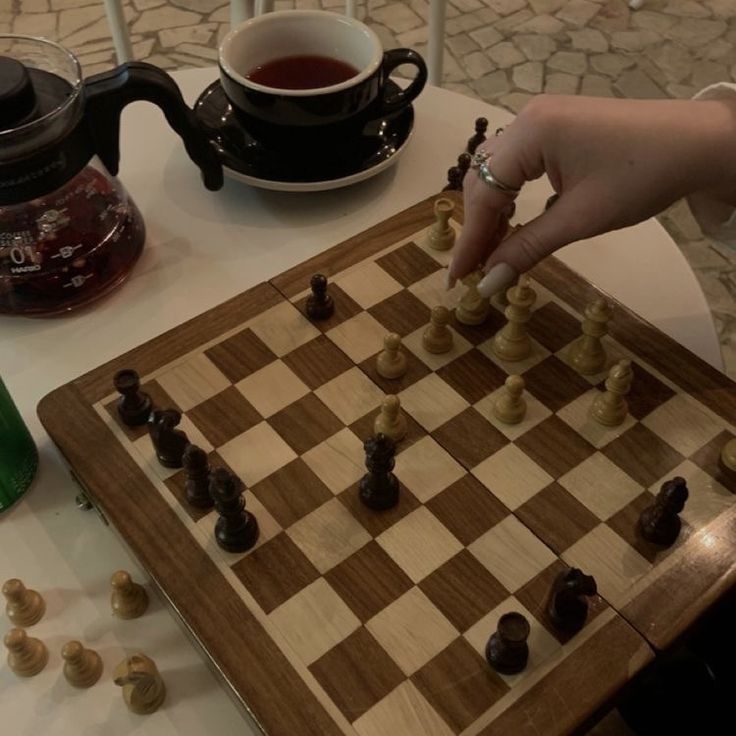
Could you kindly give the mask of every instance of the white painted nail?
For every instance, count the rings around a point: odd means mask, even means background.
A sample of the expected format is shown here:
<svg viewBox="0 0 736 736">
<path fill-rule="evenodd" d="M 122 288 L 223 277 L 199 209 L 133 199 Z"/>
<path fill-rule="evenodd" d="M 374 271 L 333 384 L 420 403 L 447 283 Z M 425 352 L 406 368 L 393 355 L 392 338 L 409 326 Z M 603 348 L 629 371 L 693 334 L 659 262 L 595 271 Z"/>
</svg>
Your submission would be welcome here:
<svg viewBox="0 0 736 736">
<path fill-rule="evenodd" d="M 492 267 L 489 271 L 478 284 L 477 289 L 479 294 L 484 298 L 489 298 L 498 293 L 512 284 L 518 276 L 517 272 L 511 265 L 504 263 L 500 263 Z"/>
<path fill-rule="evenodd" d="M 445 274 L 445 291 L 449 291 L 455 287 L 457 281 L 456 277 L 450 275 L 449 266 Z"/>
</svg>

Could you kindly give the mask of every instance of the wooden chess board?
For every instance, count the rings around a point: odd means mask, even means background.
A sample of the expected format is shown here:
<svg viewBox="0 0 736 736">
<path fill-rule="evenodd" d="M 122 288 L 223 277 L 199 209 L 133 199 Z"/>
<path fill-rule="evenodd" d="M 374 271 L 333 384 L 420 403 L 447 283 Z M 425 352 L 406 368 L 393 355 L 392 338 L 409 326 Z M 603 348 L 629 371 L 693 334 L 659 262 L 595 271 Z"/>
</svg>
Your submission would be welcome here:
<svg viewBox="0 0 736 736">
<path fill-rule="evenodd" d="M 490 351 L 490 339 L 506 320 L 495 306 L 485 324 L 472 328 L 453 322 L 454 349 L 445 355 L 429 355 L 420 344 L 431 306 L 455 303 L 462 287 L 447 295 L 442 274 L 450 255 L 426 247 L 426 231 L 433 221 L 432 198 L 84 375 L 43 399 L 38 415 L 92 499 L 124 538 L 238 697 L 268 734 L 437 735 L 567 733 L 613 696 L 653 655 L 686 629 L 734 580 L 736 481 L 717 466 L 721 446 L 736 433 L 736 388 L 733 382 L 618 305 L 605 342 L 610 359 L 631 358 L 635 376 L 624 425 L 607 431 L 588 419 L 589 405 L 606 374 L 583 379 L 566 363 L 569 344 L 580 335 L 580 312 L 599 292 L 552 258 L 530 274 L 538 297 L 530 327 L 534 350 L 523 363 L 505 364 Z M 227 466 L 247 484 L 247 506 L 257 517 L 262 532 L 257 546 L 246 554 L 226 554 L 214 542 L 215 513 L 192 508 L 184 498 L 184 473 L 158 464 L 145 428 L 127 429 L 117 416 L 111 377 L 121 368 L 135 368 L 158 408 L 179 408 L 189 439 L 207 451 L 214 466 Z M 363 444 L 385 393 L 399 394 L 410 430 L 398 447 L 395 472 L 403 487 L 397 508 L 373 513 L 358 502 L 357 483 L 365 471 Z M 685 476 L 691 489 L 680 539 L 671 549 L 659 552 L 636 537 L 634 523 L 664 479 Z M 599 588 L 584 629 L 573 637 L 560 636 L 544 612 L 552 580 L 568 565 L 595 576 Z M 490 669 L 482 654 L 501 614 L 515 609 L 531 623 L 529 666 L 520 675 L 502 676 Z M 508 373 L 520 373 L 526 381 L 527 417 L 515 427 L 497 423 L 489 410 Z M 410 367 L 403 378 L 389 382 L 375 372 L 375 357 L 388 330 L 401 334 Z M 329 320 L 313 324 L 303 313 L 310 278 L 316 271 L 328 275 L 337 309 Z M 453 226 L 462 226 L 461 198 L 450 193 L 457 203 Z"/>
</svg>

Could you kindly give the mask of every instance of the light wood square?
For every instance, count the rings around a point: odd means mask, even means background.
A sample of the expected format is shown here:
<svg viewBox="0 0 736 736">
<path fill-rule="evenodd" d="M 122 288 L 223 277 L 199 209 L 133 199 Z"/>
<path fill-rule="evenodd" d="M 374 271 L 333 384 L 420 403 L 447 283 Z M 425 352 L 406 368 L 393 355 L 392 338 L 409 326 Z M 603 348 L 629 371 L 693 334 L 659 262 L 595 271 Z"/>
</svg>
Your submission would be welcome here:
<svg viewBox="0 0 736 736">
<path fill-rule="evenodd" d="M 412 284 L 408 288 L 417 298 L 430 308 L 440 305 L 444 306 L 451 310 L 455 307 L 464 290 L 461 284 L 457 284 L 452 291 L 446 291 L 446 269 L 441 269 Z M 429 249 L 424 249 L 443 265 L 447 265 L 436 257 L 436 252 Z"/>
<path fill-rule="evenodd" d="M 395 474 L 403 485 L 410 490 L 418 500 L 424 503 L 461 478 L 466 474 L 464 468 L 458 463 L 430 436 L 425 436 L 398 455 L 396 459 Z"/>
<path fill-rule="evenodd" d="M 403 518 L 377 537 L 377 541 L 392 558 L 406 573 L 415 584 L 419 582 L 462 549 L 462 545 L 440 521 L 425 507 L 421 506 Z"/>
<path fill-rule="evenodd" d="M 688 456 L 695 452 L 710 441 L 724 429 L 724 423 L 713 416 L 695 400 L 683 394 L 677 394 L 643 418 L 642 423 L 683 455 Z"/>
<path fill-rule="evenodd" d="M 469 407 L 469 403 L 447 383 L 435 373 L 431 373 L 398 394 L 402 407 L 428 431 L 433 431 L 453 418 Z"/>
<path fill-rule="evenodd" d="M 493 413 L 493 407 L 500 396 L 506 391 L 505 387 L 501 387 L 474 404 L 475 408 L 497 429 L 513 442 L 518 438 L 550 416 L 552 412 L 530 392 L 525 390 L 523 396 L 527 405 L 527 411 L 522 421 L 517 424 L 507 424 L 498 420 Z"/>
<path fill-rule="evenodd" d="M 425 350 L 423 345 L 422 338 L 427 326 L 425 325 L 406 336 L 403 340 L 403 345 L 415 355 L 426 365 L 434 371 L 438 370 L 456 359 L 471 349 L 472 347 L 471 343 L 450 327 L 449 329 L 453 334 L 453 346 L 449 352 L 441 354 L 434 354 Z"/>
<path fill-rule="evenodd" d="M 353 727 L 359 736 L 430 736 L 453 736 L 453 732 L 416 688 L 410 680 L 406 680 L 353 723 Z"/>
<path fill-rule="evenodd" d="M 304 664 L 311 664 L 347 637 L 360 626 L 360 622 L 340 597 L 323 578 L 319 578 L 286 601 L 269 614 L 269 618 L 276 626 Z"/>
<path fill-rule="evenodd" d="M 557 411 L 557 416 L 564 421 L 595 447 L 599 450 L 631 428 L 636 422 L 635 418 L 628 414 L 623 423 L 616 427 L 605 427 L 591 417 L 591 410 L 594 400 L 601 392 L 597 389 L 592 389 Z"/>
<path fill-rule="evenodd" d="M 550 549 L 545 545 L 514 516 L 508 516 L 470 545 L 468 549 L 494 576 L 510 592 L 515 592 L 545 568 L 557 559 Z"/>
<path fill-rule="evenodd" d="M 419 588 L 413 587 L 366 623 L 366 627 L 399 666 L 407 677 L 411 675 L 441 651 L 460 634 Z"/>
<path fill-rule="evenodd" d="M 296 458 L 296 454 L 272 428 L 264 421 L 218 448 L 218 452 L 227 465 L 250 487 Z"/>
<path fill-rule="evenodd" d="M 341 421 L 348 425 L 354 422 L 379 406 L 384 397 L 383 393 L 357 366 L 349 370 L 316 389 L 315 394 Z"/>
<path fill-rule="evenodd" d="M 632 585 L 650 570 L 652 565 L 621 537 L 608 526 L 601 524 L 583 537 L 564 552 L 562 557 L 570 566 L 579 568 L 595 578 L 599 593 L 613 608 L 627 603 L 626 593 Z"/>
<path fill-rule="evenodd" d="M 644 491 L 643 487 L 601 453 L 597 452 L 558 479 L 558 482 L 602 521 L 611 517 Z"/>
<path fill-rule="evenodd" d="M 237 388 L 263 417 L 271 416 L 309 393 L 309 389 L 293 371 L 281 360 L 277 360 L 248 376 L 236 384 Z"/>
<path fill-rule="evenodd" d="M 523 360 L 511 362 L 503 360 L 496 356 L 491 347 L 493 338 L 491 338 L 477 345 L 478 350 L 504 370 L 508 375 L 517 374 L 522 374 L 548 357 L 552 354 L 532 337 L 531 341 L 531 352 L 529 356 Z"/>
<path fill-rule="evenodd" d="M 383 349 L 383 341 L 388 332 L 369 312 L 361 312 L 330 330 L 325 334 L 355 363 L 360 363 Z"/>
<path fill-rule="evenodd" d="M 219 393 L 231 385 L 227 378 L 203 352 L 174 367 L 158 376 L 156 380 L 181 410 L 185 412 Z M 164 409 L 170 407 L 158 407 Z"/>
<path fill-rule="evenodd" d="M 515 445 L 508 444 L 475 467 L 471 473 L 511 510 L 515 510 L 552 482 L 553 478 L 527 455 Z"/>
<path fill-rule="evenodd" d="M 287 533 L 320 572 L 325 573 L 355 552 L 372 539 L 370 535 L 337 498 L 333 498 L 289 527 Z"/>
<path fill-rule="evenodd" d="M 345 428 L 310 450 L 302 456 L 303 460 L 324 484 L 336 495 L 360 479 L 366 471 L 364 462 L 365 456 L 362 443 L 349 429 Z"/>
<path fill-rule="evenodd" d="M 283 356 L 318 336 L 320 332 L 308 319 L 291 304 L 286 301 L 259 315 L 251 321 L 250 326 L 253 332 L 279 357 Z"/>
<path fill-rule="evenodd" d="M 516 612 L 522 614 L 530 624 L 530 633 L 527 642 L 529 649 L 529 658 L 527 666 L 522 672 L 512 675 L 497 674 L 511 687 L 528 677 L 541 665 L 547 660 L 562 650 L 562 646 L 555 638 L 515 597 L 511 596 L 482 618 L 464 634 L 469 643 L 481 656 L 485 657 L 485 649 L 490 636 L 497 631 L 499 619 L 506 613 Z"/>
<path fill-rule="evenodd" d="M 383 269 L 373 261 L 368 261 L 360 264 L 342 275 L 336 276 L 333 280 L 341 289 L 365 310 L 401 291 L 403 287 Z"/>
</svg>

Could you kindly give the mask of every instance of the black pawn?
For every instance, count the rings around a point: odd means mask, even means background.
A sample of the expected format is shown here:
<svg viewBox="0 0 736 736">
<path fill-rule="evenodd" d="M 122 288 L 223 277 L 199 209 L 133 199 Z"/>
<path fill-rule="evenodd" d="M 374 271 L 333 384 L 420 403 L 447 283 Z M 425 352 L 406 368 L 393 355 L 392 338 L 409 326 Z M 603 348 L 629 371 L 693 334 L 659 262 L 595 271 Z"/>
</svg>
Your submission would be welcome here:
<svg viewBox="0 0 736 736">
<path fill-rule="evenodd" d="M 466 150 L 470 155 L 474 154 L 479 145 L 486 140 L 486 134 L 488 126 L 488 122 L 486 118 L 481 117 L 476 119 L 475 124 L 475 133 L 468 141 Z"/>
<path fill-rule="evenodd" d="M 530 631 L 529 623 L 523 615 L 517 612 L 510 612 L 501 616 L 498 623 L 498 629 L 490 638 L 487 644 L 485 653 L 488 663 L 497 671 L 503 674 L 510 675 L 523 671 L 527 663 L 529 653 L 527 641 Z"/>
<path fill-rule="evenodd" d="M 218 468 L 210 475 L 210 493 L 214 501 L 215 507 L 220 516 L 215 525 L 215 537 L 219 546 L 226 551 L 236 553 L 247 551 L 255 545 L 259 535 L 259 529 L 257 521 L 253 514 L 245 510 L 245 502 L 243 496 L 244 487 L 241 481 L 233 474 L 224 468 Z"/>
<path fill-rule="evenodd" d="M 462 191 L 463 174 L 459 167 L 454 166 L 448 169 L 447 178 L 447 183 L 443 190 L 444 191 Z"/>
<path fill-rule="evenodd" d="M 124 369 L 115 374 L 113 381 L 115 388 L 121 395 L 117 403 L 117 411 L 122 421 L 128 426 L 138 426 L 146 424 L 153 408 L 152 400 L 149 395 L 144 392 L 140 391 L 140 379 L 138 373 L 132 369 Z"/>
<path fill-rule="evenodd" d="M 563 571 L 559 574 L 553 585 L 547 609 L 549 616 L 556 628 L 567 633 L 574 633 L 582 629 L 587 618 L 588 610 L 588 604 L 587 597 L 595 595 L 597 591 L 597 587 L 594 577 L 583 574 L 577 567 Z"/>
<path fill-rule="evenodd" d="M 214 504 L 209 488 L 210 478 L 210 468 L 207 453 L 196 445 L 190 444 L 185 449 L 182 460 L 186 475 L 185 488 L 187 501 L 192 505 L 199 508 L 211 508 Z"/>
<path fill-rule="evenodd" d="M 327 292 L 327 280 L 325 276 L 321 274 L 315 274 L 310 281 L 311 293 L 308 298 L 306 304 L 306 312 L 311 319 L 318 320 L 328 319 L 334 312 L 334 302 L 331 296 Z"/>
<path fill-rule="evenodd" d="M 369 472 L 360 480 L 359 493 L 361 501 L 370 508 L 376 510 L 384 510 L 395 506 L 399 499 L 399 483 L 392 471 L 395 464 L 395 444 L 391 439 L 380 433 L 364 441 L 364 447 L 366 454 L 366 467 Z"/>
<path fill-rule="evenodd" d="M 639 517 L 638 526 L 639 531 L 644 539 L 655 544 L 667 547 L 673 544 L 679 535 L 681 527 L 681 521 L 678 514 L 683 510 L 689 494 L 685 479 L 678 476 L 664 483 L 656 497 L 654 503 L 643 511 Z"/>
<path fill-rule="evenodd" d="M 457 167 L 462 173 L 463 178 L 470 167 L 472 159 L 470 154 L 466 153 L 462 153 L 458 158 Z"/>
<path fill-rule="evenodd" d="M 183 457 L 186 447 L 190 444 L 186 434 L 181 430 L 175 429 L 181 420 L 181 414 L 178 410 L 169 409 L 165 410 L 156 410 L 151 413 L 148 422 L 148 430 L 155 449 L 157 458 L 162 465 L 168 468 L 181 468 L 183 464 Z"/>
</svg>

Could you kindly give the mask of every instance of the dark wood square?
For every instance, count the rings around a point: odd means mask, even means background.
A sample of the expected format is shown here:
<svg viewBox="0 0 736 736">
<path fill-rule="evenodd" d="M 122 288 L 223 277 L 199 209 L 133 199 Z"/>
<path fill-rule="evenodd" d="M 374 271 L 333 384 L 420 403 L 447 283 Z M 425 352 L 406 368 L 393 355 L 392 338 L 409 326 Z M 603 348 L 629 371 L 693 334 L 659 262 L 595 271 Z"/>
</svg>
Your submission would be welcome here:
<svg viewBox="0 0 736 736">
<path fill-rule="evenodd" d="M 684 460 L 677 451 L 642 424 L 637 423 L 602 449 L 603 454 L 617 465 L 642 486 L 648 487 L 663 477 Z"/>
<path fill-rule="evenodd" d="M 403 337 L 428 324 L 430 320 L 430 309 L 408 290 L 403 290 L 369 308 L 368 312 L 390 332 L 395 332 Z"/>
<path fill-rule="evenodd" d="M 210 513 L 215 513 L 213 508 L 201 508 L 193 506 L 188 502 L 186 495 L 186 471 L 182 468 L 163 482 L 185 509 L 192 520 L 196 522 L 205 516 Z M 211 469 L 222 467 L 231 470 L 217 452 L 213 451 L 208 456 L 209 463 Z"/>
<path fill-rule="evenodd" d="M 432 436 L 457 460 L 468 470 L 474 468 L 484 460 L 507 444 L 509 440 L 483 417 L 475 408 L 470 407 L 431 433 Z"/>
<path fill-rule="evenodd" d="M 516 440 L 515 444 L 553 477 L 557 479 L 589 457 L 595 452 L 595 448 L 586 440 L 568 425 L 557 417 L 553 415 L 534 427 Z"/>
<path fill-rule="evenodd" d="M 399 502 L 395 507 L 381 511 L 375 511 L 365 506 L 361 501 L 359 495 L 359 483 L 355 483 L 337 496 L 340 501 L 374 538 L 376 537 L 412 511 L 419 507 L 420 503 L 416 498 L 404 485 L 400 485 Z"/>
<path fill-rule="evenodd" d="M 281 410 L 269 418 L 268 422 L 297 454 L 303 454 L 342 429 L 345 425 L 323 403 L 318 397 L 310 393 Z"/>
<path fill-rule="evenodd" d="M 465 632 L 485 615 L 510 595 L 505 588 L 471 553 L 464 549 L 420 582 L 419 586 L 433 603 L 459 631 Z"/>
<path fill-rule="evenodd" d="M 590 383 L 553 354 L 523 374 L 527 389 L 553 412 L 557 411 L 591 389 Z"/>
<path fill-rule="evenodd" d="M 581 322 L 554 302 L 549 302 L 533 312 L 532 317 L 528 325 L 528 334 L 553 353 L 558 351 L 581 336 Z"/>
<path fill-rule="evenodd" d="M 505 325 L 507 321 L 503 312 L 491 304 L 490 312 L 484 322 L 478 325 L 465 325 L 458 320 L 454 311 L 453 312 L 452 326 L 455 330 L 472 344 L 477 346 L 491 338 Z"/>
<path fill-rule="evenodd" d="M 359 550 L 325 574 L 325 578 L 360 620 L 364 623 L 401 596 L 413 586 L 412 581 L 381 547 L 372 539 Z"/>
<path fill-rule="evenodd" d="M 452 643 L 412 676 L 411 680 L 432 706 L 443 718 L 456 734 L 460 733 L 509 691 L 509 687 L 464 638 L 460 637 Z"/>
<path fill-rule="evenodd" d="M 311 672 L 349 722 L 353 722 L 387 695 L 405 679 L 400 669 L 375 639 L 364 627 L 361 627 L 308 667 Z"/>
<path fill-rule="evenodd" d="M 573 496 L 557 483 L 552 483 L 535 495 L 515 511 L 515 515 L 538 537 L 559 555 L 598 525 L 599 519 Z"/>
<path fill-rule="evenodd" d="M 310 389 L 314 390 L 353 367 L 352 361 L 327 337 L 321 335 L 284 356 L 282 360 Z"/>
<path fill-rule="evenodd" d="M 154 409 L 175 409 L 180 411 L 180 408 L 156 380 L 151 380 L 141 385 L 141 391 L 148 394 L 152 400 Z M 104 406 L 113 419 L 131 441 L 138 439 L 148 433 L 148 425 L 146 424 L 130 427 L 123 423 L 117 411 L 117 405 L 118 397 Z"/>
<path fill-rule="evenodd" d="M 218 394 L 189 410 L 186 414 L 214 447 L 219 447 L 235 437 L 261 422 L 263 418 L 237 388 L 231 386 Z"/>
<path fill-rule="evenodd" d="M 506 373 L 478 350 L 474 348 L 437 371 L 438 375 L 456 391 L 471 404 L 476 403 L 503 385 L 507 377 Z"/>
<path fill-rule="evenodd" d="M 376 262 L 381 267 L 403 286 L 406 287 L 432 274 L 441 268 L 440 264 L 414 243 L 410 242 L 379 258 Z"/>
<path fill-rule="evenodd" d="M 732 493 L 736 493 L 736 472 L 727 469 L 720 461 L 720 455 L 726 443 L 735 437 L 733 434 L 727 431 L 723 431 L 712 440 L 692 455 L 691 460 L 708 474 Z"/>
<path fill-rule="evenodd" d="M 632 362 L 633 379 L 630 391 L 626 398 L 630 415 L 640 420 L 675 395 L 674 391 L 635 362 Z"/>
<path fill-rule="evenodd" d="M 254 550 L 232 566 L 232 569 L 266 613 L 269 613 L 318 578 L 320 574 L 308 559 L 285 533 L 281 533 Z"/>
<path fill-rule="evenodd" d="M 286 528 L 311 512 L 333 497 L 332 493 L 326 486 L 301 458 L 297 458 L 252 487 L 252 491 L 276 520 L 282 528 Z"/>
<path fill-rule="evenodd" d="M 420 380 L 432 371 L 420 359 L 407 349 L 402 347 L 401 349 L 407 360 L 407 369 L 404 375 L 396 379 L 386 379 L 379 375 L 376 369 L 376 364 L 377 354 L 363 361 L 359 366 L 369 378 L 381 388 L 386 394 L 397 394 Z"/>
<path fill-rule="evenodd" d="M 427 502 L 426 506 L 463 545 L 467 546 L 509 515 L 509 510 L 497 499 L 473 476 L 467 474 Z"/>
<path fill-rule="evenodd" d="M 205 351 L 207 356 L 229 380 L 235 383 L 241 380 L 274 361 L 277 357 L 252 330 L 246 329 Z"/>
<path fill-rule="evenodd" d="M 332 296 L 335 308 L 333 313 L 328 319 L 320 320 L 309 320 L 323 333 L 341 324 L 362 311 L 362 308 L 336 284 L 330 282 L 328 285 L 328 294 Z M 305 296 L 294 305 L 298 308 L 306 318 L 306 304 L 308 297 Z"/>
<path fill-rule="evenodd" d="M 427 434 L 426 430 L 407 413 L 403 412 L 407 423 L 407 432 L 404 438 L 396 444 L 397 455 L 405 450 Z M 375 434 L 374 429 L 374 422 L 380 411 L 380 406 L 365 415 L 349 426 L 350 430 L 363 442 L 371 436 Z"/>
</svg>

